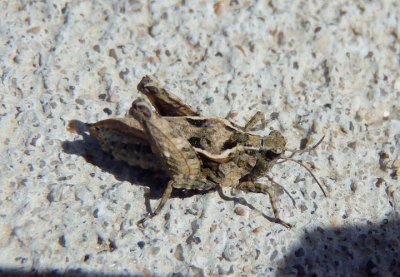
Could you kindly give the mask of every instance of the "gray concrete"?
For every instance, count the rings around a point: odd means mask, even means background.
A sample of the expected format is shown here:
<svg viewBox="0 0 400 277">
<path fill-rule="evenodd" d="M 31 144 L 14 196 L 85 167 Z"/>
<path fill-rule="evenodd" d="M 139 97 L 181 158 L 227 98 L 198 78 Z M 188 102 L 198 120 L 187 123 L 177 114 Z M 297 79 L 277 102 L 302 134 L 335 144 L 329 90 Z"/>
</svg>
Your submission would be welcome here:
<svg viewBox="0 0 400 277">
<path fill-rule="evenodd" d="M 338 1 L 217 1 L 158 1 L 150 4 L 145 1 L 31 1 L 2 1 L 0 5 L 0 100 L 0 178 L 0 272 L 38 272 L 75 273 L 82 276 L 100 274 L 159 276 L 271 276 L 294 275 L 335 276 L 400 275 L 399 224 L 400 56 L 399 1 Z M 135 224 L 146 212 L 146 201 L 154 208 L 159 201 L 164 181 L 153 173 L 130 167 L 103 153 L 92 139 L 67 129 L 68 121 L 89 122 L 125 115 L 133 99 L 138 96 L 136 85 L 145 74 L 153 74 L 171 90 L 204 115 L 225 117 L 230 115 L 235 123 L 242 124 L 258 111 L 279 116 L 260 135 L 277 128 L 285 135 L 291 148 L 299 148 L 301 140 L 307 139 L 310 146 L 325 134 L 325 141 L 313 152 L 294 156 L 313 168 L 313 172 L 323 183 L 328 193 L 326 199 L 309 174 L 296 164 L 287 162 L 276 166 L 269 175 L 285 187 L 296 201 L 296 208 L 287 195 L 279 196 L 278 203 L 281 218 L 295 225 L 290 231 L 265 219 L 257 210 L 221 199 L 217 192 L 190 194 L 181 193 L 168 201 L 161 214 L 153 219 L 141 231 Z M 224 189 L 225 195 L 243 198 L 270 217 L 272 210 L 267 196 L 247 194 Z"/>
</svg>

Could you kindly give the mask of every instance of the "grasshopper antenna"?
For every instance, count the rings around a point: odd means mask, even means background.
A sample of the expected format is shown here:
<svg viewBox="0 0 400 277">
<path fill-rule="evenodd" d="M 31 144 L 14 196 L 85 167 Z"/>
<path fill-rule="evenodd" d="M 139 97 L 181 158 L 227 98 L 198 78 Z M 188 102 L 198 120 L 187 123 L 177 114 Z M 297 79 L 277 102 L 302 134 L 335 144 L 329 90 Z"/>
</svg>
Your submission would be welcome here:
<svg viewBox="0 0 400 277">
<path fill-rule="evenodd" d="M 326 198 L 327 196 L 322 186 L 318 180 L 309 168 L 299 161 L 296 160 L 289 157 L 283 156 L 280 157 L 280 158 L 285 160 L 294 162 L 298 164 L 307 170 L 316 182 L 320 188 L 323 193 Z"/>
<path fill-rule="evenodd" d="M 304 150 L 299 150 L 289 149 L 285 148 L 284 151 L 287 151 L 293 153 L 289 156 L 291 157 L 296 153 L 302 153 L 309 152 L 313 150 L 320 145 L 323 140 L 324 140 L 325 136 L 323 136 L 315 145 L 309 148 L 303 149 Z M 279 161 L 281 162 L 277 162 L 279 163 L 283 163 L 285 161 Z"/>
<path fill-rule="evenodd" d="M 309 148 L 303 149 L 304 150 L 299 150 L 285 149 L 285 151 L 288 151 L 294 153 L 300 153 L 309 152 L 313 150 L 324 140 L 325 136 L 323 136 L 315 145 Z"/>
</svg>

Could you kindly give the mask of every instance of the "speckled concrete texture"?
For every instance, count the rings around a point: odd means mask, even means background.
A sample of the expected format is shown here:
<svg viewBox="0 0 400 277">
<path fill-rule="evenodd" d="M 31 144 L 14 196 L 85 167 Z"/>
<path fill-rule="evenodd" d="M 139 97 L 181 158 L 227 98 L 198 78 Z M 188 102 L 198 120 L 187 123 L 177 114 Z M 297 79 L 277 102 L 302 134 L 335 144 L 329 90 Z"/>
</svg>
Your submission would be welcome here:
<svg viewBox="0 0 400 277">
<path fill-rule="evenodd" d="M 400 166 L 400 6 L 398 1 L 153 1 L 61 1 L 1 1 L 0 6 L 0 128 L 0 274 L 74 274 L 78 276 L 112 275 L 152 276 L 400 276 L 399 182 Z M 136 87 L 142 75 L 154 74 L 165 86 L 206 116 L 228 117 L 242 126 L 257 110 L 275 118 L 265 130 L 257 130 L 257 134 L 266 134 L 273 128 L 287 136 L 289 147 L 295 149 L 312 144 L 325 134 L 325 139 L 315 151 L 293 156 L 309 166 L 323 184 L 328 194 L 326 199 L 307 171 L 294 163 L 279 163 L 268 175 L 287 189 L 296 202 L 296 208 L 286 193 L 280 196 L 277 203 L 282 219 L 295 225 L 291 230 L 265 219 L 257 210 L 273 216 L 268 197 L 223 189 L 228 197 L 242 197 L 256 209 L 222 199 L 217 192 L 176 192 L 161 212 L 140 230 L 135 223 L 159 201 L 166 180 L 154 173 L 130 167 L 102 152 L 97 143 L 84 132 L 83 123 L 124 116 L 138 93 Z M 82 123 L 77 131 L 67 127 L 70 120 Z"/>
</svg>

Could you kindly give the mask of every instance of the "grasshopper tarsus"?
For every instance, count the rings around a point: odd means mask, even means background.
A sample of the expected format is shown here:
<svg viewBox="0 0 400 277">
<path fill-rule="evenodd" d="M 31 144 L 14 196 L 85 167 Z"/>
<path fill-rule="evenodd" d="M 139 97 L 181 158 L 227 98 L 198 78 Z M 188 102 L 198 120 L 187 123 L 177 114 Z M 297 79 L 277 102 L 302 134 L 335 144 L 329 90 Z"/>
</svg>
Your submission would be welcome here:
<svg viewBox="0 0 400 277">
<path fill-rule="evenodd" d="M 275 223 L 279 224 L 283 226 L 288 229 L 290 229 L 294 227 L 295 226 L 282 220 L 278 218 L 275 218 Z"/>
<path fill-rule="evenodd" d="M 143 229 L 141 228 L 144 228 L 144 222 L 148 219 L 146 218 L 147 217 L 143 218 L 136 222 L 136 224 L 139 228 Z"/>
<path fill-rule="evenodd" d="M 149 213 L 145 214 L 143 218 L 141 218 L 138 222 L 137 220 L 136 225 L 140 228 L 144 228 L 144 224 L 147 220 L 152 218 L 158 214 L 155 213 Z"/>
</svg>

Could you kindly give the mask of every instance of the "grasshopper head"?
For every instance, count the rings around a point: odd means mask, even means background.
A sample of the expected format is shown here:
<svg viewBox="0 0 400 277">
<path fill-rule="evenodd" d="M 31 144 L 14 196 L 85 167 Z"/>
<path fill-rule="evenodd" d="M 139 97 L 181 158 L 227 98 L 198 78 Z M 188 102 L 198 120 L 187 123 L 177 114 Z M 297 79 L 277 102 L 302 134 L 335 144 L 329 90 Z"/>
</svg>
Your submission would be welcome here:
<svg viewBox="0 0 400 277">
<path fill-rule="evenodd" d="M 269 135 L 262 138 L 262 143 L 261 150 L 271 152 L 278 155 L 282 154 L 285 150 L 287 141 L 286 140 L 282 134 L 278 131 L 276 130 L 272 130 Z"/>
<path fill-rule="evenodd" d="M 277 160 L 281 158 L 286 148 L 285 149 L 286 144 L 286 140 L 279 131 L 271 131 L 269 135 L 262 138 L 262 146 L 258 149 L 257 158 L 257 162 L 251 174 L 253 178 L 258 178 L 264 175 L 271 170 L 272 167 L 276 164 Z"/>
</svg>

